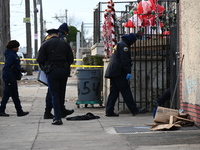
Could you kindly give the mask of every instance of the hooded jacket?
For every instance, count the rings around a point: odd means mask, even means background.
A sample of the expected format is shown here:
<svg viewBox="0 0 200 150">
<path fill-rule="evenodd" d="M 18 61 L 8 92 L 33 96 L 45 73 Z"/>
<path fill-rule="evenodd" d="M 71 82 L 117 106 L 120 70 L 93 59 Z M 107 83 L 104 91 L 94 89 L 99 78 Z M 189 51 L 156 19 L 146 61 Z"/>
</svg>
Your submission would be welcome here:
<svg viewBox="0 0 200 150">
<path fill-rule="evenodd" d="M 6 49 L 4 53 L 5 59 L 5 64 L 3 68 L 3 72 L 2 77 L 4 82 L 7 83 L 11 83 L 16 80 L 20 80 L 22 75 L 21 72 L 20 58 L 19 57 L 16 52 L 17 51 L 15 51 L 11 49 L 7 49 L 7 51 Z"/>
<path fill-rule="evenodd" d="M 66 42 L 67 42 L 66 33 L 65 32 L 69 33 L 69 29 L 67 23 L 64 23 L 60 25 L 58 29 L 59 31 L 59 37 Z"/>
<path fill-rule="evenodd" d="M 124 35 L 121 37 L 122 39 L 113 49 L 111 59 L 110 57 L 110 62 L 106 70 L 105 75 L 106 78 L 110 78 L 119 76 L 124 75 L 131 74 L 131 65 L 132 67 L 131 60 L 131 54 L 130 47 L 137 39 L 135 34 L 131 33 L 132 34 Z"/>
<path fill-rule="evenodd" d="M 69 31 L 69 29 L 67 23 L 64 23 L 60 25 L 58 29 L 60 32 L 64 32 L 64 31 L 68 33 Z"/>
</svg>

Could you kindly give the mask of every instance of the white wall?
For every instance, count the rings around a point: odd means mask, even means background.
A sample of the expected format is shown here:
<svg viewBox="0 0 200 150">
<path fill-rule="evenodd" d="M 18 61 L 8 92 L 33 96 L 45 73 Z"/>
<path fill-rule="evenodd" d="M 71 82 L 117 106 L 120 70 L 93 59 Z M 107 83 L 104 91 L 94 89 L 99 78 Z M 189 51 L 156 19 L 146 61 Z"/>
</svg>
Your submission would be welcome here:
<svg viewBox="0 0 200 150">
<path fill-rule="evenodd" d="M 181 33 L 182 37 L 181 41 L 182 45 L 180 48 L 182 48 L 182 53 L 184 54 L 183 67 L 183 96 L 183 101 L 192 104 L 200 104 L 200 91 L 199 93 L 200 85 L 200 25 L 199 20 L 200 4 L 200 0 L 191 1 L 187 0 L 181 0 L 181 7 L 180 11 L 181 15 Z"/>
</svg>

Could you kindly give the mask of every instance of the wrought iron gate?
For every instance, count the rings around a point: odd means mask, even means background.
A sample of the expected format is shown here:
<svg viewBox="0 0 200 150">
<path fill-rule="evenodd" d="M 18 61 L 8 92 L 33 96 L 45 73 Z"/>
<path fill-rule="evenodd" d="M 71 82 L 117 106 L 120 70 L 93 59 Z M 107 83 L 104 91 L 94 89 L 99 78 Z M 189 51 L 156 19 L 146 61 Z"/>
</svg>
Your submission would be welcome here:
<svg viewBox="0 0 200 150">
<path fill-rule="evenodd" d="M 124 27 L 126 22 L 126 26 L 128 26 L 128 22 L 134 14 L 129 12 L 135 11 L 142 2 L 143 1 L 139 0 L 136 2 L 131 1 L 129 2 L 114 2 L 116 17 L 115 24 L 116 40 L 120 40 L 120 36 L 124 34 L 132 32 L 136 34 L 139 30 L 141 34 L 142 32 L 140 39 L 131 47 L 132 53 L 132 74 L 133 76 L 130 85 L 135 99 L 139 107 L 146 107 L 148 111 L 152 111 L 154 103 L 157 97 L 163 93 L 166 89 L 170 88 L 171 94 L 174 93 L 174 89 L 176 81 L 178 58 L 177 60 L 178 48 L 178 39 L 177 35 L 178 27 L 177 19 L 178 13 L 178 5 L 176 0 L 158 0 L 156 4 L 166 9 L 162 13 L 158 11 L 147 14 L 137 14 L 141 17 L 149 15 L 155 15 L 155 24 L 153 25 L 145 26 L 143 22 L 140 26 L 138 20 L 136 24 L 132 27 Z M 101 1 L 98 6 L 94 12 L 94 42 L 98 43 L 103 40 L 100 36 L 101 31 L 100 30 L 103 23 L 103 15 L 105 8 L 106 10 L 107 3 Z M 119 105 L 125 105 L 122 99 L 119 97 Z M 173 106 L 178 108 L 178 100 L 177 98 Z M 166 106 L 169 106 L 170 102 L 171 101 L 167 101 Z M 150 18 L 146 20 L 152 23 L 152 22 Z"/>
</svg>

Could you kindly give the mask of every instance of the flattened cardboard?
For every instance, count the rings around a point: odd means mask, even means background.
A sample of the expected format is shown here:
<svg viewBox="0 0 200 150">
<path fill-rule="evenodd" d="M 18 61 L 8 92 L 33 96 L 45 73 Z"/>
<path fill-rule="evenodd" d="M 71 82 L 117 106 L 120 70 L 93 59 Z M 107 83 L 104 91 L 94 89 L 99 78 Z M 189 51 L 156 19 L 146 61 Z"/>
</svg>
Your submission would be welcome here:
<svg viewBox="0 0 200 150">
<path fill-rule="evenodd" d="M 179 128 L 182 126 L 175 124 L 157 124 L 151 127 L 153 128 L 149 129 L 155 131 L 158 130 L 162 130 L 167 129 L 168 130 L 174 128 Z"/>
<path fill-rule="evenodd" d="M 178 124 L 182 126 L 182 127 L 193 126 L 194 125 L 194 121 L 189 119 L 184 118 L 176 116 L 172 116 L 175 118 L 177 118 L 175 119 L 179 121 L 176 121 L 176 124 Z"/>
<path fill-rule="evenodd" d="M 156 113 L 156 115 L 154 121 L 155 122 L 165 123 L 169 123 L 170 119 L 170 116 L 178 116 L 178 112 L 179 114 L 178 110 L 172 109 L 167 108 L 158 106 Z M 174 121 L 175 123 L 175 120 Z"/>
</svg>

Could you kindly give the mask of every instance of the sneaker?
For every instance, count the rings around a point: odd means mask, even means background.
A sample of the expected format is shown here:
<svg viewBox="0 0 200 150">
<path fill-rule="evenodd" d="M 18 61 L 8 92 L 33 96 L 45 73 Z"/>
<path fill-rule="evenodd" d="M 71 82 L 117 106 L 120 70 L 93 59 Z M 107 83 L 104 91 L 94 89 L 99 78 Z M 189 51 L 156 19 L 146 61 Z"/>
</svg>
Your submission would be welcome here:
<svg viewBox="0 0 200 150">
<path fill-rule="evenodd" d="M 62 125 L 63 124 L 62 120 L 53 120 L 52 125 Z"/>
<path fill-rule="evenodd" d="M 146 113 L 146 108 L 140 108 L 142 109 L 138 109 L 138 111 L 134 113 L 133 112 L 133 116 L 140 114 Z"/>
<path fill-rule="evenodd" d="M 22 111 L 21 113 L 17 113 L 17 115 L 18 117 L 25 116 L 29 114 L 29 112 L 26 112 Z"/>
<path fill-rule="evenodd" d="M 117 114 L 113 112 L 113 113 L 106 114 L 107 117 L 118 117 L 120 115 L 118 114 Z"/>
<path fill-rule="evenodd" d="M 51 113 L 46 113 L 45 111 L 44 116 L 43 118 L 46 119 L 53 119 L 54 117 L 55 116 Z"/>
<path fill-rule="evenodd" d="M 0 116 L 5 117 L 9 117 L 9 114 L 4 113 L 6 112 L 2 112 L 1 111 Z"/>
</svg>

